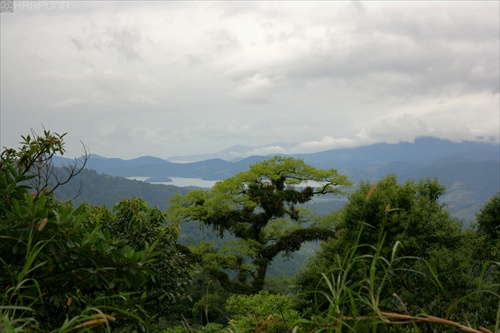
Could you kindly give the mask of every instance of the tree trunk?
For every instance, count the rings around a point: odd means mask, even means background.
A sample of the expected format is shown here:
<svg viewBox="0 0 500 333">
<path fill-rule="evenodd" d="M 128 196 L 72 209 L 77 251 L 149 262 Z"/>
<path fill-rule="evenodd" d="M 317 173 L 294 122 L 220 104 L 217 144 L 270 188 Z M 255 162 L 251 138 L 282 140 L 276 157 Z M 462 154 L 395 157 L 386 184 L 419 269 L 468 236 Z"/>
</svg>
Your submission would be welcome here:
<svg viewBox="0 0 500 333">
<path fill-rule="evenodd" d="M 257 267 L 257 275 L 252 284 L 252 293 L 256 294 L 263 290 L 265 283 L 265 279 L 270 261 L 266 259 L 262 258 L 259 259 L 254 261 L 254 263 Z"/>
</svg>

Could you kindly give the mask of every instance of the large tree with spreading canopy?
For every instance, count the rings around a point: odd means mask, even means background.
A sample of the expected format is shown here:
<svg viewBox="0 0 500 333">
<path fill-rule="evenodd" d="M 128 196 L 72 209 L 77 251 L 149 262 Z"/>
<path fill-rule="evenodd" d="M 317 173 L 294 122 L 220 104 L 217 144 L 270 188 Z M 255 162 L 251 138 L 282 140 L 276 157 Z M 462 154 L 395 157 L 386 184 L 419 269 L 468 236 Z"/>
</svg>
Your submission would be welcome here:
<svg viewBox="0 0 500 333">
<path fill-rule="evenodd" d="M 316 195 L 333 194 L 340 194 L 343 188 L 351 184 L 347 177 L 340 174 L 334 169 L 320 170 L 306 164 L 303 160 L 286 157 L 276 157 L 250 166 L 248 171 L 240 173 L 233 177 L 217 183 L 211 190 L 194 190 L 184 196 L 180 195 L 173 198 L 169 216 L 174 222 L 197 221 L 203 226 L 211 228 L 217 232 L 221 238 L 225 238 L 225 244 L 217 249 L 206 244 L 198 246 L 193 252 L 198 252 L 198 259 L 209 273 L 220 282 L 223 287 L 230 291 L 238 293 L 257 293 L 264 288 L 266 273 L 273 260 L 280 254 L 288 254 L 298 250 L 305 242 L 325 239 L 334 235 L 334 230 L 314 222 L 313 214 L 301 205 L 311 201 Z"/>
</svg>

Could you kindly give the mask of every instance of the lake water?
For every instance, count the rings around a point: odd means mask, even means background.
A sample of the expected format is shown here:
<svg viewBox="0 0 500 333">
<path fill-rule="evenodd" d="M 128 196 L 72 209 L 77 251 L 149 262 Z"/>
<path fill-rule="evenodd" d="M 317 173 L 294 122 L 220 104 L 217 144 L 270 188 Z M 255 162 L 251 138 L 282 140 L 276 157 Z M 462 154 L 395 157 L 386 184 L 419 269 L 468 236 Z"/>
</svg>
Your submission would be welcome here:
<svg viewBox="0 0 500 333">
<path fill-rule="evenodd" d="M 214 180 L 204 180 L 200 178 L 192 178 L 172 177 L 167 177 L 173 180 L 170 182 L 152 182 L 152 184 L 157 184 L 172 185 L 180 187 L 185 187 L 194 186 L 204 188 L 210 188 L 218 181 Z M 126 177 L 129 179 L 144 181 L 151 177 Z"/>
<path fill-rule="evenodd" d="M 151 184 L 157 184 L 172 185 L 180 187 L 186 187 L 193 186 L 203 188 L 210 188 L 214 186 L 216 182 L 221 180 L 204 180 L 200 178 L 191 178 L 173 177 L 169 177 L 173 182 L 151 182 Z M 316 187 L 320 187 L 324 184 L 312 181 L 301 184 L 302 186 L 306 185 Z M 127 179 L 143 181 L 151 177 L 127 177 Z M 324 200 L 330 201 L 330 198 L 325 198 Z"/>
</svg>

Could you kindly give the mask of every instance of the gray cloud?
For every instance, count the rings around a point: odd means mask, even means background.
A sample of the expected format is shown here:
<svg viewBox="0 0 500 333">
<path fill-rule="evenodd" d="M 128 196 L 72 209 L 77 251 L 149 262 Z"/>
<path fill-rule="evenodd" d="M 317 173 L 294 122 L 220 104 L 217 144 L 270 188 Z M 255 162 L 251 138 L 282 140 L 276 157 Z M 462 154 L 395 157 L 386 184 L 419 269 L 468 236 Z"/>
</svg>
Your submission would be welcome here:
<svg viewBox="0 0 500 333">
<path fill-rule="evenodd" d="M 14 146 L 22 135 L 41 126 L 69 134 L 72 139 L 70 154 L 79 155 L 79 140 L 84 141 L 94 153 L 107 156 L 134 157 L 141 155 L 169 156 L 214 152 L 233 145 L 262 146 L 278 142 L 297 143 L 293 145 L 275 144 L 264 151 L 299 152 L 412 139 L 422 134 L 457 140 L 499 140 L 499 3 L 493 2 L 353 2 L 110 2 L 77 2 L 64 12 L 33 11 L 2 15 L 2 56 L 1 145 Z"/>
<path fill-rule="evenodd" d="M 101 24 L 92 23 L 89 27 L 84 28 L 84 35 L 80 36 L 70 37 L 70 41 L 78 51 L 98 51 L 105 54 L 110 53 L 122 59 L 129 61 L 138 61 L 143 60 L 140 54 L 141 52 L 140 46 L 141 42 L 141 38 L 139 30 L 137 28 L 125 26 L 115 26 L 111 25 L 105 26 Z"/>
</svg>

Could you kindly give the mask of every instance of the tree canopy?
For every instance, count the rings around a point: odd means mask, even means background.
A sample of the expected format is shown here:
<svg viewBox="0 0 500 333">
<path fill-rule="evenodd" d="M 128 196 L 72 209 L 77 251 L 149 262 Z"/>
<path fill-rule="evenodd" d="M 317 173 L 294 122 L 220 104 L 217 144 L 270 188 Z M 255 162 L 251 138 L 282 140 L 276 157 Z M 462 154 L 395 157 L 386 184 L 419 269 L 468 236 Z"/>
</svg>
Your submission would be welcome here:
<svg viewBox="0 0 500 333">
<path fill-rule="evenodd" d="M 394 311 L 395 294 L 405 305 L 405 313 L 428 313 L 446 318 L 452 311 L 455 316 L 463 315 L 468 320 L 482 316 L 485 323 L 495 315 L 496 309 L 490 308 L 485 304 L 494 304 L 499 300 L 487 292 L 481 294 L 484 301 L 467 303 L 467 309 L 461 307 L 462 296 L 471 293 L 480 293 L 477 284 L 480 268 L 474 265 L 475 234 L 468 231 L 462 231 L 460 221 L 451 218 L 444 204 L 440 203 L 439 199 L 445 192 L 445 188 L 435 179 L 410 180 L 402 184 L 398 182 L 395 175 L 389 175 L 376 183 L 362 182 L 349 197 L 349 201 L 345 207 L 331 216 L 336 226 L 336 235 L 322 244 L 322 248 L 309 262 L 307 268 L 297 275 L 296 281 L 300 291 L 304 293 L 303 307 L 312 304 L 313 299 L 306 293 L 320 290 L 324 292 L 328 289 L 321 277 L 341 268 L 339 262 L 352 251 L 354 256 L 359 256 L 355 267 L 350 271 L 348 279 L 352 282 L 359 283 L 368 281 L 370 286 L 381 283 L 390 277 L 390 284 L 386 284 L 380 291 L 380 303 L 381 311 Z M 379 271 L 380 275 L 373 275 L 374 268 L 372 260 L 377 255 L 388 259 L 395 258 L 396 251 L 399 259 L 394 259 L 390 266 Z M 487 204 L 483 212 L 486 222 L 495 215 L 486 214 L 490 208 Z"/>
<path fill-rule="evenodd" d="M 263 289 L 267 270 L 274 258 L 281 253 L 291 253 L 298 250 L 304 242 L 323 239 L 333 236 L 333 229 L 315 225 L 311 212 L 299 205 L 310 201 L 317 195 L 330 193 L 340 194 L 345 187 L 351 185 L 349 180 L 334 169 L 320 170 L 306 164 L 301 160 L 288 157 L 276 157 L 250 166 L 248 171 L 240 173 L 233 177 L 217 183 L 211 190 L 194 190 L 184 196 L 178 195 L 172 199 L 168 217 L 175 222 L 192 221 L 199 221 L 201 225 L 214 229 L 220 237 L 229 236 L 226 246 L 218 250 L 208 247 L 203 248 L 204 255 L 199 257 L 211 274 L 217 278 L 225 288 L 241 293 L 257 293 Z M 228 274 L 228 270 L 236 272 L 236 276 Z"/>
</svg>

